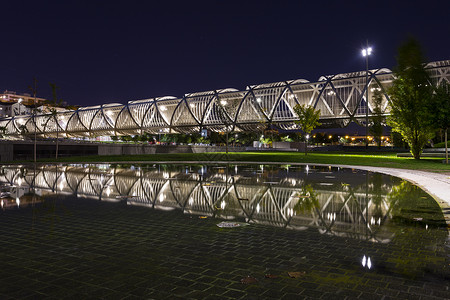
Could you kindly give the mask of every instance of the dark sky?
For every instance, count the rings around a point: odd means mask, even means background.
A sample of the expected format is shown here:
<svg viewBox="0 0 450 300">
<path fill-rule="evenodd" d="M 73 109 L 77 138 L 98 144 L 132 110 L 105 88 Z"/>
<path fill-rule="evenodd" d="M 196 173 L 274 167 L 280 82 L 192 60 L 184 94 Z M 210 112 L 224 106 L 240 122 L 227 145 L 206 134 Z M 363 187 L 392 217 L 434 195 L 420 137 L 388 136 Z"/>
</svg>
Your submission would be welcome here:
<svg viewBox="0 0 450 300">
<path fill-rule="evenodd" d="M 314 82 L 319 76 L 363 70 L 365 66 L 360 50 L 368 38 L 375 51 L 370 58 L 370 68 L 394 67 L 397 46 L 411 34 L 421 42 L 428 61 L 450 59 L 450 1 L 400 1 L 396 0 L 358 1 L 245 1 L 215 0 L 203 1 L 114 1 L 29 1 L 0 1 L 1 21 L 1 52 L 0 92 L 6 89 L 25 93 L 35 77 L 38 81 L 38 96 L 50 98 L 49 81 L 59 86 L 59 97 L 71 104 L 84 106 L 169 95 L 180 96 L 186 93 L 231 87 L 242 89 L 247 85 L 303 78 Z"/>
</svg>

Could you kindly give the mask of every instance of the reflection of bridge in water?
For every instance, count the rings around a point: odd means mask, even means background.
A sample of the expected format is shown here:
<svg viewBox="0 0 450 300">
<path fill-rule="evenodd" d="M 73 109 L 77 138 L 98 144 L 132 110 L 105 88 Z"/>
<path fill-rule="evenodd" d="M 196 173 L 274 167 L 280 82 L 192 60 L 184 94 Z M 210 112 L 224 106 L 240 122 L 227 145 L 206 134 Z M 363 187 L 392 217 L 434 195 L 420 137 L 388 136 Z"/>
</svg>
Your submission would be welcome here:
<svg viewBox="0 0 450 300">
<path fill-rule="evenodd" d="M 367 109 L 370 117 L 373 110 L 373 97 L 376 92 L 380 92 L 383 98 L 382 105 L 383 111 L 388 114 L 388 97 L 385 90 L 392 84 L 393 74 L 389 69 L 370 70 L 368 85 L 365 79 L 366 72 L 358 72 L 319 77 L 318 82 L 310 82 L 303 79 L 249 86 L 243 91 L 228 89 L 187 94 L 180 99 L 172 96 L 130 101 L 126 105 L 112 104 L 81 108 L 75 111 L 58 112 L 56 116 L 49 114 L 42 114 L 35 116 L 20 116 L 0 120 L 0 127 L 6 128 L 6 135 L 18 137 L 35 133 L 41 137 L 78 137 L 89 137 L 102 136 L 171 133 L 191 133 L 206 129 L 219 132 L 230 131 L 259 131 L 271 125 L 286 130 L 297 129 L 295 122 L 296 116 L 292 108 L 297 104 L 307 104 L 321 110 L 321 121 L 324 126 L 345 126 L 351 121 L 364 122 Z M 450 82 L 450 60 L 434 62 L 425 65 L 434 84 L 445 80 Z M 368 101 L 366 101 L 366 90 L 368 90 Z"/>
<path fill-rule="evenodd" d="M 35 175 L 33 169 L 8 166 L 1 168 L 0 182 L 16 185 L 28 185 L 35 188 L 37 193 L 45 194 L 49 193 L 68 194 L 105 201 L 125 201 L 130 205 L 139 205 L 164 210 L 179 209 L 186 213 L 228 219 L 238 220 L 300 230 L 315 226 L 322 233 L 361 238 L 376 241 L 388 241 L 392 234 L 387 231 L 385 224 L 391 217 L 388 195 L 393 186 L 392 178 L 387 176 L 346 169 L 338 169 L 310 167 L 288 167 L 284 170 L 265 166 L 233 166 L 228 168 L 217 166 L 179 166 L 179 168 L 164 166 L 127 169 L 78 165 L 61 167 L 49 166 L 37 169 Z"/>
</svg>

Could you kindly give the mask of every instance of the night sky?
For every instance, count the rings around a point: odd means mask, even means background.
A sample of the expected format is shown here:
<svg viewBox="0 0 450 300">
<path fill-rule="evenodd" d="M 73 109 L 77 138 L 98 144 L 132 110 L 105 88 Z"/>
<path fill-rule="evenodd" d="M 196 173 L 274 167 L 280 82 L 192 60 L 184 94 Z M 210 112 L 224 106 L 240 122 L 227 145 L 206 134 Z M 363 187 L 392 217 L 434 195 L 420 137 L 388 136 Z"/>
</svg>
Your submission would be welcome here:
<svg viewBox="0 0 450 300">
<path fill-rule="evenodd" d="M 50 98 L 49 81 L 59 86 L 58 96 L 70 104 L 86 106 L 170 95 L 180 97 L 187 93 L 232 87 L 242 89 L 247 85 L 303 78 L 315 82 L 320 76 L 364 70 L 365 64 L 360 52 L 367 39 L 375 51 L 370 58 L 370 68 L 393 67 L 398 46 L 411 34 L 421 42 L 428 61 L 450 59 L 450 1 L 276 1 L 131 1 L 30 1 L 0 1 L 1 21 L 1 55 L 0 90 L 13 90 L 23 94 L 36 76 L 38 83 L 38 97 Z"/>
</svg>

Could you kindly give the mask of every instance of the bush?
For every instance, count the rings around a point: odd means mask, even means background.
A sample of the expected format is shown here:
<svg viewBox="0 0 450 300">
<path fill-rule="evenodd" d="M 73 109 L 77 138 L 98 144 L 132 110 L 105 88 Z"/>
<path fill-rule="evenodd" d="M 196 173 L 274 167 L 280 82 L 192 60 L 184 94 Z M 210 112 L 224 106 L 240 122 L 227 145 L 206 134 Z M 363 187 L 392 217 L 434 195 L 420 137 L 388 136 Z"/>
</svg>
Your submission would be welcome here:
<svg viewBox="0 0 450 300">
<path fill-rule="evenodd" d="M 445 148 L 445 142 L 442 142 L 434 144 L 434 148 Z M 448 140 L 447 143 L 447 147 L 450 147 L 450 143 Z"/>
</svg>

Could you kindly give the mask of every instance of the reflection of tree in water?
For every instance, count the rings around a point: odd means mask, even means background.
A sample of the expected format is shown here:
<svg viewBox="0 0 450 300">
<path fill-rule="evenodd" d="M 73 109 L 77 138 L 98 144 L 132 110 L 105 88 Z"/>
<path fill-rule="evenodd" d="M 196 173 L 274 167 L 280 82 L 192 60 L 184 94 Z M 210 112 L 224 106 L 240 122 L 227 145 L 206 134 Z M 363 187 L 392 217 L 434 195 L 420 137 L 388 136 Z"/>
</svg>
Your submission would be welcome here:
<svg viewBox="0 0 450 300">
<path fill-rule="evenodd" d="M 448 279 L 450 273 L 449 266 L 445 261 L 446 254 L 445 243 L 449 232 L 445 229 L 446 225 L 442 212 L 436 201 L 415 185 L 403 180 L 401 183 L 393 187 L 387 198 L 390 204 L 390 211 L 394 225 L 389 228 L 396 233 L 392 241 L 393 247 L 392 246 L 393 253 L 387 256 L 387 268 L 391 268 L 395 271 L 412 278 L 425 274 L 431 277 L 443 277 Z M 399 252 L 394 250 L 399 248 L 403 249 Z M 439 231 L 432 227 L 440 227 Z"/>
<path fill-rule="evenodd" d="M 383 187 L 384 182 L 383 181 L 383 175 L 379 173 L 374 173 L 370 178 L 370 183 L 369 192 L 371 192 L 372 198 L 372 202 L 374 206 L 372 210 L 372 217 L 376 220 L 381 220 L 386 216 L 383 212 L 383 208 L 382 206 L 384 198 L 383 195 L 384 194 Z"/>
<path fill-rule="evenodd" d="M 434 199 L 433 199 L 418 187 L 406 181 L 402 181 L 399 185 L 393 187 L 387 198 L 390 204 L 390 208 L 393 221 L 397 223 L 425 223 L 429 226 L 432 225 L 439 226 L 444 225 L 444 218 L 442 214 L 442 211 Z"/>
<path fill-rule="evenodd" d="M 299 199 L 298 200 L 293 209 L 297 213 L 295 214 L 306 213 L 313 213 L 321 208 L 318 199 L 318 193 L 314 191 L 313 187 L 312 186 L 308 184 L 309 185 L 303 185 L 301 190 L 298 194 Z"/>
</svg>

